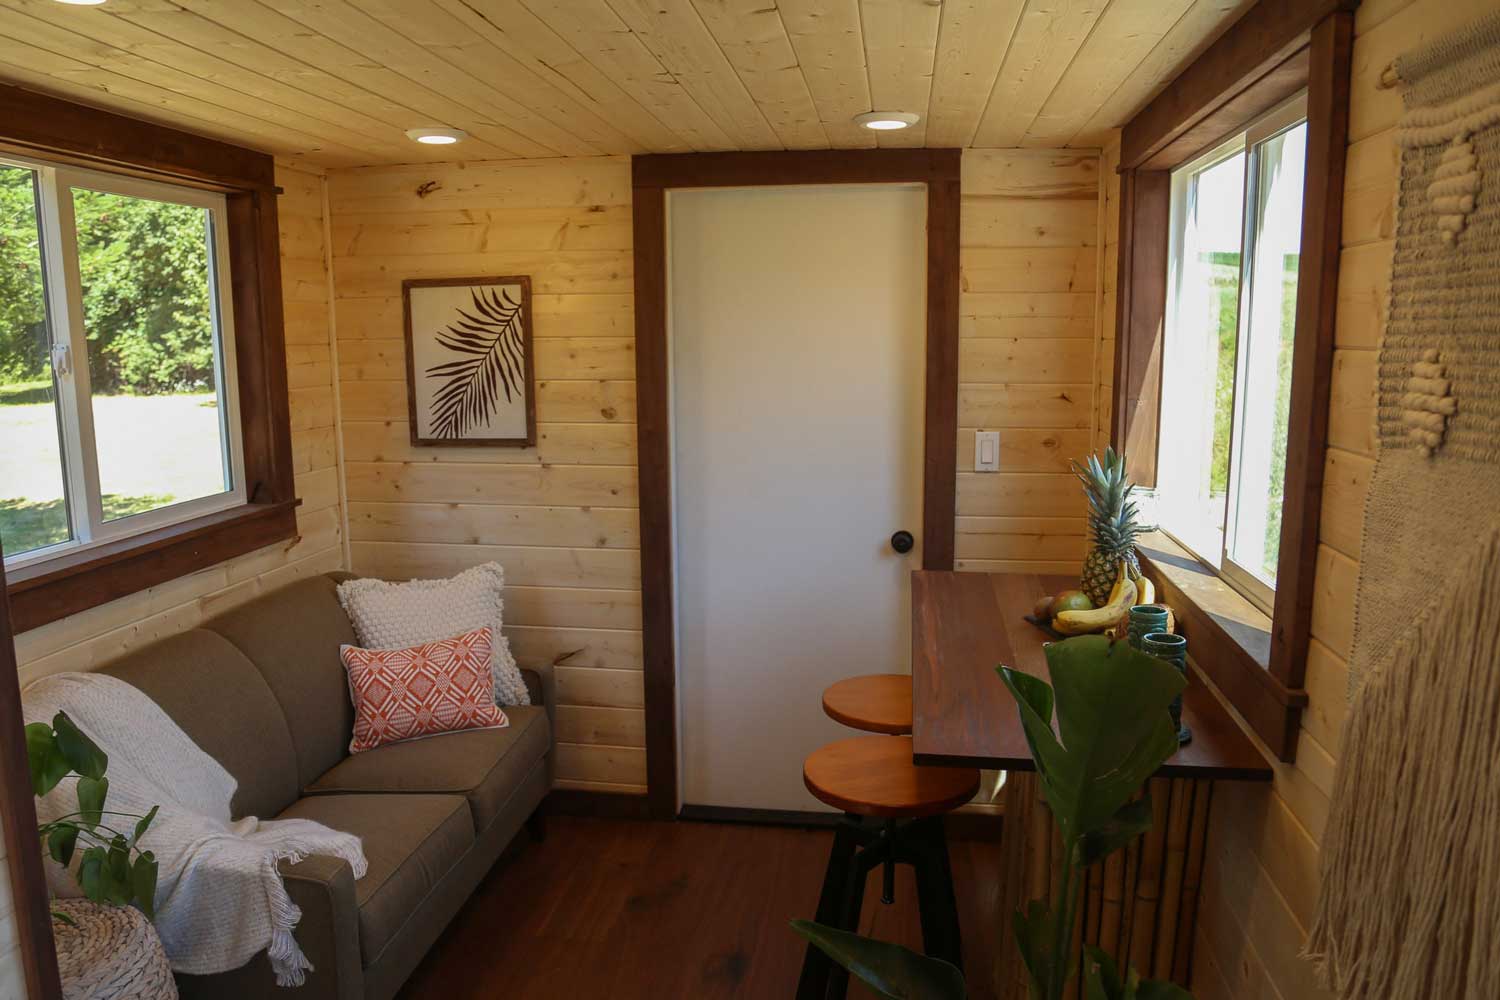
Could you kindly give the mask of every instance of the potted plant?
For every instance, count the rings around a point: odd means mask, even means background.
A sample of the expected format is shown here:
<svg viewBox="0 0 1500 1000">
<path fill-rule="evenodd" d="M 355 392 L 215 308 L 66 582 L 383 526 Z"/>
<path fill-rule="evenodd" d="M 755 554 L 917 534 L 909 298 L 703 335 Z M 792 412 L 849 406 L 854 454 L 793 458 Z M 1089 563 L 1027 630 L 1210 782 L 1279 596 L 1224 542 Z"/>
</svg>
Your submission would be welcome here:
<svg viewBox="0 0 1500 1000">
<path fill-rule="evenodd" d="M 137 904 L 149 919 L 153 913 L 158 864 L 151 850 L 141 851 L 137 845 L 157 815 L 157 806 L 144 815 L 114 812 L 106 809 L 108 756 L 63 713 L 59 711 L 51 724 L 33 723 L 24 728 L 32 788 L 36 797 L 43 797 L 69 776 L 76 775 L 77 811 L 38 825 L 38 834 L 49 857 L 66 869 L 79 856 L 76 878 L 85 896 L 92 902 L 117 905 Z M 71 924 L 68 915 L 54 910 L 54 918 Z M 129 833 L 119 828 L 131 822 Z"/>
<path fill-rule="evenodd" d="M 997 670 L 1016 701 L 1046 801 L 1058 827 L 1063 850 L 1057 894 L 1051 901 L 1035 900 L 1014 914 L 1013 933 L 1029 974 L 1032 1000 L 1062 1000 L 1065 985 L 1077 972 L 1081 961 L 1087 1000 L 1192 1000 L 1188 992 L 1171 983 L 1141 980 L 1134 969 L 1120 970 L 1111 956 L 1095 947 L 1078 948 L 1074 928 L 1084 884 L 1083 871 L 1143 834 L 1152 825 L 1150 800 L 1139 794 L 1144 783 L 1179 746 L 1167 708 L 1186 683 L 1170 664 L 1100 635 L 1084 635 L 1047 645 L 1046 654 L 1052 684 L 1002 665 Z M 961 1000 L 966 994 L 963 976 L 953 965 L 898 946 L 799 919 L 792 927 L 880 994 L 894 1000 Z"/>
</svg>

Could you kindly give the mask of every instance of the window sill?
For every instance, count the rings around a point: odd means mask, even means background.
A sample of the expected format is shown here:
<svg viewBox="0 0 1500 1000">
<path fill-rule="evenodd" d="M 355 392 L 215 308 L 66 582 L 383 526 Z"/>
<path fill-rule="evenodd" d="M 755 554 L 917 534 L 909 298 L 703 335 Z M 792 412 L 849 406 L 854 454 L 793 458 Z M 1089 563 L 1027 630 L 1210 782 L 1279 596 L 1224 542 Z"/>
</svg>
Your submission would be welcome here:
<svg viewBox="0 0 1500 1000">
<path fill-rule="evenodd" d="M 24 566 L 6 574 L 13 629 L 17 634 L 297 535 L 295 509 L 301 501 L 293 500 L 272 504 L 246 504 L 89 549 L 71 552 Z"/>
<path fill-rule="evenodd" d="M 1145 534 L 1136 542 L 1144 573 L 1156 584 L 1160 599 L 1174 610 L 1178 631 L 1188 638 L 1190 655 L 1198 667 L 1271 750 L 1283 761 L 1293 760 L 1302 707 L 1308 703 L 1305 691 L 1286 687 L 1269 672 L 1273 620 L 1162 532 Z"/>
</svg>

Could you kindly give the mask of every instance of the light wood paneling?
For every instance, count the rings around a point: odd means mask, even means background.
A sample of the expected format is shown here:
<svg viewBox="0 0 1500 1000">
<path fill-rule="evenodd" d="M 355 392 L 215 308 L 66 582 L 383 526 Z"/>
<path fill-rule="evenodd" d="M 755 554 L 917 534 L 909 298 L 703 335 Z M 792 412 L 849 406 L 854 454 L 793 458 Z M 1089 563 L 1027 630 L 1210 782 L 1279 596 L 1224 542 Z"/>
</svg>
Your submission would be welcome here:
<svg viewBox="0 0 1500 1000">
<path fill-rule="evenodd" d="M 507 634 L 519 662 L 555 663 L 558 671 L 558 786 L 633 792 L 645 781 L 631 253 L 629 160 L 607 157 L 334 171 L 329 182 L 335 221 L 333 252 L 340 354 L 338 374 L 345 418 L 352 560 L 355 571 L 396 579 L 446 576 L 490 559 L 506 568 Z M 415 447 L 409 441 L 400 281 L 412 275 L 531 274 L 534 286 L 538 445 L 525 449 Z M 710 63 L 706 30 L 690 50 L 667 50 L 673 24 L 697 13 L 685 3 L 620 9 L 665 56 L 698 72 L 696 94 L 721 94 L 729 64 Z M 770 131 L 756 104 L 743 93 L 741 126 L 756 118 Z M 519 24 L 520 4 L 482 5 Z M 652 56 L 645 38 L 615 68 Z M 580 21 L 571 32 L 604 41 Z"/>
<path fill-rule="evenodd" d="M 1090 451 L 1097 391 L 1091 382 L 1096 352 L 1096 294 L 1100 236 L 1100 158 L 1053 149 L 967 152 L 963 162 L 961 249 L 962 278 L 960 364 L 957 558 L 961 569 L 1077 572 L 1086 550 L 1083 499 L 1068 462 Z M 974 431 L 999 430 L 1000 473 L 974 473 Z"/>
<path fill-rule="evenodd" d="M 1211 960 L 1196 963 L 1193 986 L 1196 997 L 1263 997 L 1272 1000 L 1325 1000 L 1330 996 L 1316 986 L 1314 971 L 1299 955 L 1316 899 L 1317 861 L 1346 711 L 1347 659 L 1351 643 L 1365 496 L 1374 466 L 1373 399 L 1376 357 L 1388 300 L 1398 163 L 1394 130 L 1400 111 L 1400 91 L 1376 89 L 1376 80 L 1391 58 L 1493 9 L 1489 0 L 1366 0 L 1357 15 L 1341 270 L 1336 327 L 1337 350 L 1322 509 L 1313 630 L 1305 681 L 1310 703 L 1304 714 L 1295 765 L 1279 765 L 1272 788 L 1228 802 L 1217 796 L 1204 890 L 1198 954 Z"/>
<path fill-rule="evenodd" d="M 415 145 L 402 135 L 409 128 L 440 124 L 467 130 L 463 159 L 548 158 L 698 150 L 856 148 L 880 146 L 1092 148 L 1156 94 L 1179 64 L 1223 30 L 1248 0 L 780 0 L 175 0 L 118 0 L 94 9 L 43 0 L 0 0 L 0 79 L 330 167 L 439 161 L 453 152 Z M 910 131 L 876 134 L 852 125 L 853 116 L 872 109 L 912 111 L 923 117 Z"/>
<path fill-rule="evenodd" d="M 632 789 L 643 781 L 642 708 L 634 360 L 631 322 L 628 160 L 613 157 L 336 170 L 330 177 L 341 399 L 348 467 L 350 529 L 354 570 L 388 577 L 441 576 L 492 558 L 506 566 L 512 643 L 520 658 L 558 662 L 562 730 L 559 787 Z M 1093 153 L 1020 150 L 966 155 L 962 234 L 965 280 L 960 375 L 959 554 L 965 565 L 1076 570 L 1084 552 L 1082 501 L 1066 462 L 1088 450 L 1094 402 L 1087 375 L 1094 362 L 1094 312 L 1099 230 L 1099 162 Z M 548 276 L 535 302 L 539 445 L 528 449 L 413 447 L 409 441 L 399 285 L 404 276 L 509 272 Z M 696 68 L 698 93 L 729 86 L 705 47 L 668 53 L 666 37 L 696 8 L 720 42 L 738 17 L 758 40 L 727 52 L 730 64 L 747 74 L 747 94 L 779 136 L 806 107 L 772 57 L 834 45 L 836 40 L 804 10 L 784 39 L 765 9 L 748 4 L 709 6 L 696 2 L 622 11 L 650 50 Z M 973 430 L 1001 428 L 1002 475 L 972 473 Z M 816 88 L 808 92 L 814 111 L 841 98 Z M 316 413 L 321 396 L 304 404 Z"/>
</svg>

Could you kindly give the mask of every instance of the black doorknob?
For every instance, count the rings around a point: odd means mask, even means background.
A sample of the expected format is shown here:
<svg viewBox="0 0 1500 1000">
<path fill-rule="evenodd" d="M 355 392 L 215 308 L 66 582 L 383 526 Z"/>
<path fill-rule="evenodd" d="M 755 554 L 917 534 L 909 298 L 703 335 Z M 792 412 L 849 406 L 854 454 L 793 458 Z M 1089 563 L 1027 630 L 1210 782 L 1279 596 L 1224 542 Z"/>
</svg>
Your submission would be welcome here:
<svg viewBox="0 0 1500 1000">
<path fill-rule="evenodd" d="M 900 554 L 905 554 L 911 551 L 915 544 L 915 538 L 909 531 L 903 530 L 899 530 L 891 536 L 890 543 L 894 551 Z"/>
</svg>

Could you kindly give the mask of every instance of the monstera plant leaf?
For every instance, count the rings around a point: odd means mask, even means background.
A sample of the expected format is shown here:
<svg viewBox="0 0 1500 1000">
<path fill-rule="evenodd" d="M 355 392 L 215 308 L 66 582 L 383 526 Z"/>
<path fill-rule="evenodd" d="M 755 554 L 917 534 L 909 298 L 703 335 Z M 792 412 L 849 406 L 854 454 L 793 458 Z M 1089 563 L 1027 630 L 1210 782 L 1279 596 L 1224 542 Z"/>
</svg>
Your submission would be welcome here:
<svg viewBox="0 0 1500 1000">
<path fill-rule="evenodd" d="M 902 946 L 872 939 L 805 920 L 792 920 L 791 925 L 796 931 L 887 1000 L 963 1000 L 966 996 L 964 979 L 958 969 L 944 961 L 919 954 Z"/>
<path fill-rule="evenodd" d="M 1038 769 L 1046 800 L 1059 826 L 1065 844 L 1080 844 L 1087 835 L 1101 836 L 1118 847 L 1149 825 L 1149 812 L 1142 816 L 1137 805 L 1127 808 L 1142 785 L 1179 746 L 1167 709 L 1186 683 L 1177 669 L 1161 660 L 1103 636 L 1089 634 L 1049 644 L 1045 650 L 1052 684 L 1004 666 L 998 671 L 1017 701 L 1025 733 Z M 1053 705 L 1056 709 L 1057 733 L 1053 730 Z"/>
<path fill-rule="evenodd" d="M 1122 975 L 1113 957 L 1097 947 L 1085 946 L 1086 958 L 1086 1000 L 1194 1000 L 1188 992 L 1172 983 L 1159 981 L 1142 981 L 1134 969 L 1129 969 Z"/>
</svg>

